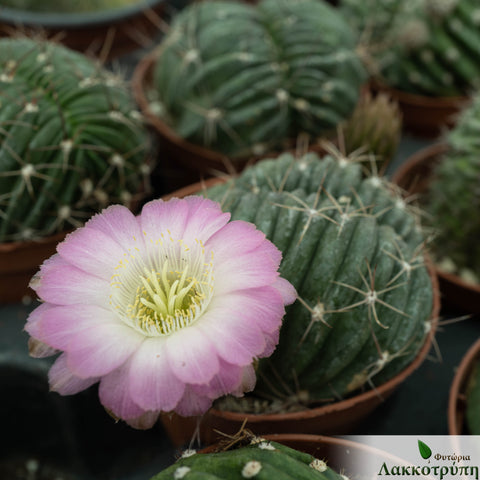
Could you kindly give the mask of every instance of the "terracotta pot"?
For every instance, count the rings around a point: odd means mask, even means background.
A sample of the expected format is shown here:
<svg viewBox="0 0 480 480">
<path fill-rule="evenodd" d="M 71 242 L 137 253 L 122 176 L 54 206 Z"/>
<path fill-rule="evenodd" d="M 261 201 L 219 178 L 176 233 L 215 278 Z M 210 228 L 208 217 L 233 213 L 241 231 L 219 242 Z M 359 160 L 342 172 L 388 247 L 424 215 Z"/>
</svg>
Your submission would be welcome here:
<svg viewBox="0 0 480 480">
<path fill-rule="evenodd" d="M 448 409 L 448 426 L 450 435 L 460 435 L 465 434 L 465 419 L 466 397 L 466 391 L 469 379 L 475 364 L 480 358 L 480 338 L 471 346 L 461 361 L 457 369 L 450 389 Z"/>
<path fill-rule="evenodd" d="M 431 138 L 436 137 L 446 129 L 453 127 L 456 121 L 456 116 L 470 101 L 469 97 L 464 96 L 454 97 L 430 97 L 404 92 L 381 83 L 377 82 L 372 82 L 371 87 L 374 92 L 385 92 L 398 102 L 403 118 L 403 126 L 404 130 L 419 136 Z"/>
<path fill-rule="evenodd" d="M 0 36 L 9 36 L 18 31 L 34 34 L 38 33 L 44 37 L 57 39 L 69 48 L 83 52 L 87 52 L 97 56 L 101 55 L 103 60 L 114 58 L 150 44 L 159 31 L 158 24 L 158 16 L 163 12 L 165 0 L 142 0 L 136 5 L 96 12 L 74 13 L 55 13 L 31 12 L 4 7 L 0 8 Z"/>
<path fill-rule="evenodd" d="M 433 265 L 427 256 L 426 263 L 430 276 L 434 293 L 431 318 L 432 326 L 423 346 L 412 363 L 399 373 L 388 381 L 372 390 L 361 393 L 349 398 L 319 407 L 291 413 L 277 414 L 247 414 L 220 410 L 212 408 L 202 418 L 194 417 L 184 418 L 174 414 L 163 415 L 161 419 L 165 429 L 175 446 L 182 446 L 191 439 L 195 428 L 199 425 L 201 438 L 208 443 L 214 442 L 215 431 L 219 431 L 229 434 L 239 431 L 245 419 L 249 429 L 256 433 L 266 434 L 281 433 L 300 433 L 334 435 L 339 435 L 349 433 L 390 396 L 399 385 L 420 366 L 430 350 L 435 332 L 440 310 L 440 298 L 437 278 Z M 220 178 L 213 178 L 181 189 L 162 198 L 181 197 L 194 194 L 225 180 Z"/>
<path fill-rule="evenodd" d="M 34 241 L 24 241 L 4 243 L 0 243 L 0 303 L 15 302 L 21 301 L 25 297 L 33 297 L 35 294 L 28 286 L 32 277 L 38 270 L 43 261 L 55 253 L 57 244 L 64 239 L 66 232 L 55 234 L 55 235 Z"/>
<path fill-rule="evenodd" d="M 407 195 L 421 195 L 425 193 L 431 180 L 434 168 L 438 164 L 441 157 L 448 149 L 445 144 L 436 144 L 423 149 L 411 156 L 393 175 L 392 181 L 405 190 Z M 441 271 L 436 267 L 436 272 L 439 278 L 439 283 L 442 296 L 446 303 L 450 304 L 455 307 L 468 312 L 480 313 L 480 285 L 467 283 L 457 275 Z"/>
</svg>

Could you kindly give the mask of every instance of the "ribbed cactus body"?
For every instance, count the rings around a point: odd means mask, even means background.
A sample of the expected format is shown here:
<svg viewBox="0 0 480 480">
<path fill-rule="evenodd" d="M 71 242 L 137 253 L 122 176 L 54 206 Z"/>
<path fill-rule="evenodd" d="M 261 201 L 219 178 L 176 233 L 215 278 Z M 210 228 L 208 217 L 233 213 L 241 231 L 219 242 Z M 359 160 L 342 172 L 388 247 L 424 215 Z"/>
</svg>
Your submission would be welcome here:
<svg viewBox="0 0 480 480">
<path fill-rule="evenodd" d="M 147 171 L 147 133 L 140 120 L 131 96 L 122 80 L 82 55 L 50 42 L 26 39 L 0 39 L 0 242 L 41 237 L 76 226 L 95 212 L 113 202 L 129 204 L 140 188 L 144 175 Z"/>
<path fill-rule="evenodd" d="M 450 258 L 456 266 L 456 274 L 463 270 L 471 277 L 471 271 L 478 277 L 469 279 L 478 283 L 480 276 L 480 249 L 477 242 L 480 237 L 480 221 L 477 216 L 480 208 L 480 96 L 476 95 L 471 104 L 461 114 L 454 129 L 449 132 L 446 138 L 449 149 L 435 169 L 433 177 L 429 187 L 428 200 L 428 210 L 430 214 L 431 224 L 436 234 L 434 240 L 435 251 L 439 260 Z"/>
<path fill-rule="evenodd" d="M 365 79 L 365 73 L 355 52 L 355 41 L 353 33 L 336 11 L 326 3 L 318 0 L 262 0 L 256 7 L 239 2 L 211 1 L 192 4 L 178 15 L 161 45 L 155 67 L 152 94 L 152 107 L 181 137 L 233 156 L 263 152 L 304 131 L 317 135 L 328 131 L 351 113 L 358 99 L 360 86 Z"/>
<path fill-rule="evenodd" d="M 310 402 L 343 397 L 369 384 L 374 385 L 394 375 L 414 358 L 425 338 L 432 307 L 432 288 L 421 250 L 422 238 L 415 218 L 403 201 L 395 197 L 385 182 L 378 177 L 363 179 L 361 165 L 327 156 L 323 160 L 311 153 L 298 160 L 287 154 L 277 159 L 263 161 L 248 169 L 236 181 L 207 190 L 206 196 L 222 202 L 224 209 L 231 212 L 233 218 L 254 222 L 283 253 L 280 274 L 295 286 L 300 299 L 287 309 L 281 331 L 279 344 L 271 357 L 259 363 L 256 395 L 268 397 L 279 390 L 286 397 L 296 391 L 307 391 Z"/>
<path fill-rule="evenodd" d="M 151 480 L 181 479 L 226 480 L 243 480 L 247 478 L 253 478 L 259 480 L 268 480 L 279 478 L 286 480 L 345 480 L 345 477 L 337 473 L 326 465 L 324 461 L 317 459 L 309 454 L 298 451 L 278 443 L 257 438 L 253 438 L 250 445 L 215 453 L 198 453 L 188 456 L 183 456 L 173 465 L 156 475 Z"/>
<path fill-rule="evenodd" d="M 355 0 L 342 0 L 347 5 L 345 11 L 352 21 L 368 37 L 369 29 L 376 33 L 376 40 L 382 39 L 383 44 L 370 42 L 369 46 L 374 54 L 380 73 L 388 84 L 408 92 L 430 96 L 452 96 L 469 94 L 472 89 L 480 86 L 480 53 L 478 46 L 480 39 L 480 6 L 476 0 L 420 0 L 413 2 L 390 2 L 383 0 L 368 0 L 363 7 L 353 6 Z M 397 4 L 395 9 L 391 9 L 393 4 Z"/>
</svg>

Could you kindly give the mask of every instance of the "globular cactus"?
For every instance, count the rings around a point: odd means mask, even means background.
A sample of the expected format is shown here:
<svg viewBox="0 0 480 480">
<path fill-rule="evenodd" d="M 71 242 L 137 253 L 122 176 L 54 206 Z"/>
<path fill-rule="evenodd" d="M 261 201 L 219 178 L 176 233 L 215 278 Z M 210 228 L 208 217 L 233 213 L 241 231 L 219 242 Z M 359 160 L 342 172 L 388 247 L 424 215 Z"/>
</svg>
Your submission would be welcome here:
<svg viewBox="0 0 480 480">
<path fill-rule="evenodd" d="M 402 128 L 402 116 L 398 104 L 385 93 L 380 92 L 375 97 L 368 93 L 362 95 L 351 117 L 341 125 L 342 137 L 345 151 L 348 155 L 356 152 L 367 155 L 373 162 L 377 171 L 383 171 L 393 158 L 397 151 L 401 136 Z"/>
<path fill-rule="evenodd" d="M 480 6 L 476 0 L 419 0 L 412 2 L 390 2 L 386 0 L 370 0 L 362 3 L 363 7 L 353 6 L 356 0 L 344 0 L 346 16 L 350 17 L 360 31 L 371 29 L 382 39 L 384 45 L 370 43 L 370 48 L 376 61 L 377 71 L 386 83 L 403 91 L 435 97 L 467 95 L 474 88 L 480 86 L 480 54 L 478 47 L 480 40 Z"/>
<path fill-rule="evenodd" d="M 258 381 L 252 397 L 242 400 L 226 399 L 223 408 L 249 408 L 258 404 L 257 399 L 276 399 L 267 408 L 290 401 L 293 397 L 306 405 L 314 405 L 332 398 L 339 399 L 389 379 L 411 362 L 424 342 L 430 327 L 429 319 L 432 313 L 432 282 L 424 262 L 422 234 L 416 216 L 400 197 L 396 197 L 385 180 L 377 176 L 362 177 L 362 166 L 345 158 L 325 157 L 321 160 L 314 154 L 308 154 L 298 160 L 286 153 L 276 159 L 264 160 L 245 170 L 238 178 L 206 190 L 205 195 L 221 202 L 224 209 L 232 213 L 232 218 L 254 222 L 282 252 L 281 275 L 293 284 L 298 294 L 298 301 L 287 308 L 280 334 L 279 344 L 271 357 L 260 361 L 257 368 Z"/>
<path fill-rule="evenodd" d="M 435 254 L 441 268 L 461 275 L 466 280 L 472 283 L 480 283 L 480 249 L 477 242 L 480 237 L 480 222 L 478 215 L 480 204 L 480 95 L 476 94 L 470 105 L 463 110 L 455 126 L 445 137 L 448 149 L 434 170 L 426 202 L 430 220 L 429 225 L 435 233 L 433 244 Z"/>
<path fill-rule="evenodd" d="M 149 171 L 147 132 L 124 81 L 84 56 L 53 43 L 36 39 L 0 39 L 0 242 L 38 238 L 78 226 L 93 213 L 111 203 L 131 204 L 142 190 Z"/>
<path fill-rule="evenodd" d="M 150 91 L 151 109 L 167 123 L 180 136 L 192 142 L 232 156 L 264 153 L 303 132 L 316 136 L 328 132 L 351 113 L 357 102 L 360 88 L 367 76 L 355 51 L 355 39 L 352 31 L 333 7 L 319 0 L 261 0 L 255 7 L 241 2 L 209 1 L 192 4 L 177 16 L 159 49 L 154 68 L 152 87 Z"/>
<path fill-rule="evenodd" d="M 172 465 L 155 476 L 151 480 L 183 479 L 187 480 L 190 478 L 216 480 L 241 480 L 252 478 L 259 480 L 270 480 L 276 478 L 280 475 L 282 479 L 303 480 L 348 480 L 347 476 L 341 475 L 333 470 L 323 461 L 307 453 L 302 452 L 273 441 L 268 441 L 259 437 L 250 436 L 250 444 L 228 450 L 209 453 L 197 453 L 188 451 Z"/>
</svg>

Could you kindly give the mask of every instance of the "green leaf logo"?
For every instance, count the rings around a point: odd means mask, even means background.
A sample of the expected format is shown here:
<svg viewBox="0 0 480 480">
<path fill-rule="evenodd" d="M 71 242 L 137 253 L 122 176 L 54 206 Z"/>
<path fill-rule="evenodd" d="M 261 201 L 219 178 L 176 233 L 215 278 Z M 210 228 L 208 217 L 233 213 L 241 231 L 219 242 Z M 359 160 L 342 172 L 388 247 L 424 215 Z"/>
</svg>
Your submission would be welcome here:
<svg viewBox="0 0 480 480">
<path fill-rule="evenodd" d="M 423 459 L 428 459 L 432 454 L 432 452 L 430 448 L 425 443 L 420 440 L 418 440 L 418 445 L 420 453 Z"/>
</svg>

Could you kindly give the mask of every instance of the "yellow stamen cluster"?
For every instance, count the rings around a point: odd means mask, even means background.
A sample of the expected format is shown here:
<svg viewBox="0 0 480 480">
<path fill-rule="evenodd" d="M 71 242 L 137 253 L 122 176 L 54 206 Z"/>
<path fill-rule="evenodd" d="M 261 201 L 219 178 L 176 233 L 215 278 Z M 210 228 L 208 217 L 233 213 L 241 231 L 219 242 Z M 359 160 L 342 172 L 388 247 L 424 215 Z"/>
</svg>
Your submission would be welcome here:
<svg viewBox="0 0 480 480">
<path fill-rule="evenodd" d="M 147 336 L 165 336 L 191 324 L 202 314 L 208 304 L 213 292 L 213 252 L 209 262 L 205 260 L 206 252 L 202 242 L 197 240 L 192 248 L 186 246 L 182 240 L 175 241 L 170 235 L 166 240 L 162 234 L 161 240 L 149 242 L 147 251 L 142 253 L 137 247 L 120 261 L 111 280 L 111 305 L 126 323 Z"/>
</svg>

